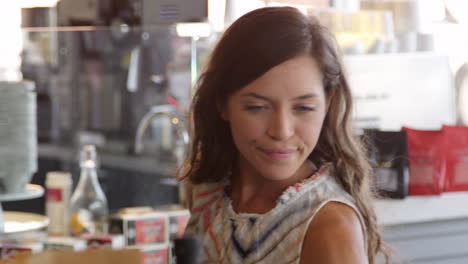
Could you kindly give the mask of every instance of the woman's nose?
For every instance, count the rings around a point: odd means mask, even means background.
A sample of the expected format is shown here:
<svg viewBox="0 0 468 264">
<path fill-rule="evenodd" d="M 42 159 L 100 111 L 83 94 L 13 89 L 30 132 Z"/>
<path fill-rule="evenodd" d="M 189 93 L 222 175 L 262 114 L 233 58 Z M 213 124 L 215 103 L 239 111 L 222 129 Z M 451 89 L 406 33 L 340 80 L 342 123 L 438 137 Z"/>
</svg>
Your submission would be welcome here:
<svg viewBox="0 0 468 264">
<path fill-rule="evenodd" d="M 267 133 L 272 139 L 277 140 L 284 140 L 290 137 L 294 134 L 293 119 L 293 118 L 289 116 L 289 114 L 283 111 L 276 111 L 272 116 L 268 125 L 268 128 Z"/>
</svg>

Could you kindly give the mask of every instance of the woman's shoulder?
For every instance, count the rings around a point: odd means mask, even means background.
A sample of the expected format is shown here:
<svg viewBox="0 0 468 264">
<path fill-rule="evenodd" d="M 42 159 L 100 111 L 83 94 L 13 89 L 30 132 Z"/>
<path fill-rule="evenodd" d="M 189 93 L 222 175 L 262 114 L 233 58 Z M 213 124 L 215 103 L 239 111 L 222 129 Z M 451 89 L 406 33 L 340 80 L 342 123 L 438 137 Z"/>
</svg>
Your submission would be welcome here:
<svg viewBox="0 0 468 264">
<path fill-rule="evenodd" d="M 224 195 L 224 191 L 226 184 L 224 181 L 217 182 L 203 183 L 194 183 L 188 179 L 183 181 L 185 186 L 186 192 L 185 190 L 188 207 L 191 210 L 198 207 L 201 205 L 206 203 L 215 198 L 220 198 Z"/>
<path fill-rule="evenodd" d="M 360 218 L 354 209 L 345 204 L 337 202 L 329 202 L 318 212 L 311 222 L 307 230 L 303 243 L 301 258 L 301 263 L 309 263 L 308 260 L 321 260 L 326 263 L 367 263 L 367 257 L 363 227 Z"/>
</svg>

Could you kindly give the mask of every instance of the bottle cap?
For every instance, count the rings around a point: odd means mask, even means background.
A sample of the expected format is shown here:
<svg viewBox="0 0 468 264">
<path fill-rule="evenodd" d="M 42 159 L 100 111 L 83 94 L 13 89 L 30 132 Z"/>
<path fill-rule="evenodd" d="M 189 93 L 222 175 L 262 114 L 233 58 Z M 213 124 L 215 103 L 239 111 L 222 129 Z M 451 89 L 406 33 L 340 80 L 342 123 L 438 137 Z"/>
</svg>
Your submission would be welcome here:
<svg viewBox="0 0 468 264">
<path fill-rule="evenodd" d="M 81 166 L 92 167 L 96 167 L 97 159 L 96 147 L 93 145 L 84 145 L 81 150 L 80 155 L 80 164 Z"/>
</svg>

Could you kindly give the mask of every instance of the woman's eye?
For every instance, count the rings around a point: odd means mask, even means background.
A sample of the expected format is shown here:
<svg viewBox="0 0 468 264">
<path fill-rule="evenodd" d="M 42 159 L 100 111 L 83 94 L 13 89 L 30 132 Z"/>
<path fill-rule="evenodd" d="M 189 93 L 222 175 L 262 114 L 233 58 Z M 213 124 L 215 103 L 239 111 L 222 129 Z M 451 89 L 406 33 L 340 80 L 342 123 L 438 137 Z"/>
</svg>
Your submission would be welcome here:
<svg viewBox="0 0 468 264">
<path fill-rule="evenodd" d="M 248 111 L 258 111 L 266 109 L 266 107 L 265 106 L 257 105 L 249 105 L 251 106 L 247 106 L 244 108 Z"/>
<path fill-rule="evenodd" d="M 299 106 L 294 109 L 301 112 L 308 112 L 315 111 L 315 107 L 307 106 Z"/>
</svg>

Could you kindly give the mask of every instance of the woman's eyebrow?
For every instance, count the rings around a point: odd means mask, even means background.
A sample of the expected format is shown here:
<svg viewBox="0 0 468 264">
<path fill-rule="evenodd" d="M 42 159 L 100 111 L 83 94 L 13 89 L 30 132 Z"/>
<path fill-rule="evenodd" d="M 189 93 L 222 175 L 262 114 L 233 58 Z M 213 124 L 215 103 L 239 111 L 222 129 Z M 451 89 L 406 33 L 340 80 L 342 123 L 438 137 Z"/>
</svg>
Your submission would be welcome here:
<svg viewBox="0 0 468 264">
<path fill-rule="evenodd" d="M 315 93 L 307 93 L 309 94 L 302 95 L 294 98 L 293 100 L 303 100 L 313 98 L 315 98 L 319 96 Z"/>
<path fill-rule="evenodd" d="M 273 100 L 267 97 L 251 92 L 252 93 L 243 94 L 242 97 L 252 97 L 258 99 L 264 100 L 270 102 L 274 101 Z"/>
<path fill-rule="evenodd" d="M 252 93 L 243 94 L 242 97 L 252 97 L 258 99 L 264 100 L 270 102 L 274 101 L 273 100 L 265 96 L 264 96 L 251 92 Z M 318 96 L 316 93 L 309 93 L 307 94 L 306 94 L 293 98 L 294 101 L 307 99 L 319 97 Z"/>
</svg>

